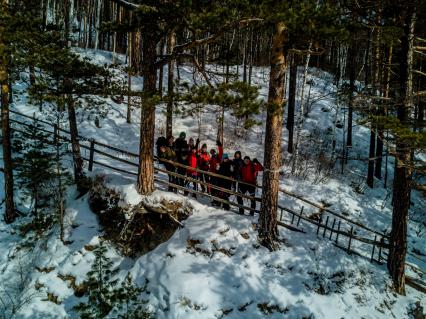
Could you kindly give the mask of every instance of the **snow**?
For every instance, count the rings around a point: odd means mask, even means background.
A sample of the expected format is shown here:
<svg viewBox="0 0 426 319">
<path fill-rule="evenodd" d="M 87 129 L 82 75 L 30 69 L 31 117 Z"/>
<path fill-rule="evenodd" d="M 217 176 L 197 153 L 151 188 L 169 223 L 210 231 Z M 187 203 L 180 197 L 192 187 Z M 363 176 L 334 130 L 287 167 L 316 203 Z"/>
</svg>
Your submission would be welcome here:
<svg viewBox="0 0 426 319">
<path fill-rule="evenodd" d="M 303 224 L 306 234 L 279 228 L 283 241 L 279 250 L 270 252 L 257 244 L 256 217 L 242 216 L 211 207 L 205 198 L 200 202 L 158 190 L 148 200 L 155 202 L 164 198 L 183 201 L 194 207 L 193 214 L 183 222 L 185 227 L 179 230 L 166 242 L 147 254 L 134 259 L 123 257 L 114 246 L 108 244 L 108 255 L 120 270 L 118 276 L 123 280 L 129 271 L 136 283 L 142 285 L 147 278 L 149 294 L 144 295 L 155 318 L 395 318 L 408 318 L 408 309 L 417 301 L 426 304 L 426 296 L 408 286 L 405 298 L 392 292 L 386 266 L 370 262 L 368 258 L 347 254 L 326 238 L 318 237 Z M 75 200 L 76 190 L 69 188 L 65 220 L 67 245 L 62 244 L 56 231 L 50 234 L 32 249 L 19 248 L 23 240 L 17 233 L 17 226 L 0 224 L 0 296 L 3 300 L 12 299 L 23 303 L 13 318 L 73 318 L 77 316 L 70 309 L 81 300 L 75 296 L 69 278 L 75 278 L 76 286 L 83 282 L 95 257 L 89 248 L 99 243 L 102 233 L 96 217 L 90 210 L 86 196 Z M 289 156 L 285 151 L 284 176 L 280 181 L 281 187 L 317 202 L 326 202 L 334 211 L 345 212 L 351 218 L 379 231 L 390 231 L 391 210 L 389 191 L 376 179 L 374 189 L 365 188 L 366 162 L 352 161 L 345 167 L 345 175 L 340 174 L 340 163 L 328 174 L 315 174 L 315 166 L 304 176 L 290 175 Z M 94 123 L 95 111 L 78 110 L 79 132 L 83 136 L 136 153 L 139 148 L 139 129 L 140 109 L 132 109 L 132 124 L 125 123 L 126 106 L 106 99 L 105 116 L 100 118 L 101 127 L 97 128 Z M 311 88 L 311 100 L 319 99 L 313 106 L 303 125 L 303 146 L 317 140 L 318 148 L 331 141 L 325 130 L 333 127 L 335 110 L 335 89 L 330 75 L 313 67 L 310 71 L 305 96 Z M 254 127 L 239 137 L 233 135 L 237 122 L 228 111 L 225 118 L 225 150 L 229 153 L 239 150 L 262 161 L 263 151 L 264 125 Z M 135 189 L 135 176 L 120 174 L 95 165 L 92 175 L 104 175 L 108 186 L 122 194 L 122 205 L 135 205 L 143 199 Z M 16 97 L 13 109 L 23 113 L 49 119 L 52 107 L 44 104 L 42 113 L 28 103 L 25 84 L 21 82 L 15 86 Z M 216 126 L 215 106 L 207 106 L 202 113 L 201 139 L 211 148 L 215 146 Z M 365 126 L 354 124 L 354 146 L 349 155 L 367 157 L 369 132 Z M 409 252 L 414 248 L 426 255 L 426 235 L 418 222 L 410 221 L 409 238 Z M 187 131 L 187 137 L 198 135 L 197 117 L 176 116 L 173 132 Z M 253 68 L 253 83 L 259 85 L 261 98 L 267 97 L 268 69 Z M 102 65 L 111 63 L 112 53 L 100 51 L 74 49 L 79 53 Z M 419 192 L 413 191 L 411 217 L 424 216 L 425 203 Z M 165 126 L 164 105 L 159 105 L 156 116 L 156 134 L 159 135 Z M 302 203 L 281 195 L 279 204 L 299 211 Z M 130 166 L 99 156 L 95 160 L 128 170 Z M 184 80 L 193 81 L 192 67 L 182 66 L 180 73 Z M 407 261 L 426 270 L 426 264 L 409 255 Z M 337 153 L 341 152 L 342 129 L 336 128 L 337 140 Z M 143 83 L 142 78 L 132 78 L 133 89 L 140 90 Z M 388 185 L 392 185 L 393 159 L 389 158 L 389 176 Z M 58 297 L 59 304 L 46 300 L 48 292 Z M 287 145 L 287 131 L 283 129 L 283 148 Z M 20 208 L 28 210 L 29 203 L 20 202 Z M 265 111 L 256 118 L 264 124 Z M 316 212 L 306 205 L 306 214 Z M 413 276 L 421 276 L 410 270 L 406 271 Z M 4 190 L 0 188 L 0 198 L 4 198 Z M 124 58 L 117 55 L 119 61 L 124 62 Z M 61 123 L 66 128 L 66 117 Z M 135 158 L 126 159 L 137 162 Z"/>
</svg>

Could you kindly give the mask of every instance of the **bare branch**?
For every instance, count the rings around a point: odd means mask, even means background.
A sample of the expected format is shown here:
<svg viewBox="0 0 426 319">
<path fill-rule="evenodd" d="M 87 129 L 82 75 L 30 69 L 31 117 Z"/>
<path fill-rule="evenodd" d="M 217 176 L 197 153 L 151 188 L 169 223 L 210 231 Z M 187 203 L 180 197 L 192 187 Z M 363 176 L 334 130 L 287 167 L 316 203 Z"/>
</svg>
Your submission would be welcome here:
<svg viewBox="0 0 426 319">
<path fill-rule="evenodd" d="M 321 55 L 325 52 L 325 48 L 320 48 L 320 49 L 315 51 L 309 50 L 305 50 L 295 49 L 293 48 L 288 50 L 291 53 L 297 54 L 300 55 L 317 55 L 317 56 Z"/>
<path fill-rule="evenodd" d="M 132 3 L 128 1 L 122 0 L 111 0 L 111 1 L 116 3 L 126 8 L 127 9 L 131 10 L 135 10 L 140 7 L 140 5 Z"/>
<path fill-rule="evenodd" d="M 163 56 L 163 58 L 156 63 L 154 67 L 158 68 L 164 65 L 173 60 L 177 59 L 179 55 L 185 51 L 199 46 L 208 44 L 214 42 L 224 35 L 224 33 L 235 28 L 242 28 L 247 26 L 251 23 L 265 21 L 260 18 L 243 18 L 245 19 L 236 20 L 228 23 L 214 34 L 202 39 L 198 39 L 179 45 L 175 46 L 172 53 L 168 55 Z"/>
</svg>

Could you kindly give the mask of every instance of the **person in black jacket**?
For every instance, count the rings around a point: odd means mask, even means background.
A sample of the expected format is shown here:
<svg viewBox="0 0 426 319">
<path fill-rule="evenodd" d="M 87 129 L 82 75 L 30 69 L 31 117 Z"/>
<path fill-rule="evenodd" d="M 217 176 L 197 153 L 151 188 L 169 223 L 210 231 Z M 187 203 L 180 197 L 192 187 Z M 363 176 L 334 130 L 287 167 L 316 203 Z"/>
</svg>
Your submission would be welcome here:
<svg viewBox="0 0 426 319">
<path fill-rule="evenodd" d="M 188 161 L 188 153 L 184 153 L 179 157 L 177 159 L 177 163 L 187 166 L 188 166 L 189 162 Z M 176 169 L 177 174 L 185 176 L 187 175 L 187 169 L 184 167 L 177 166 L 177 171 Z M 183 186 L 181 187 L 186 187 L 187 184 L 185 179 L 181 177 L 177 177 L 177 181 L 178 185 Z M 184 195 L 187 196 L 189 192 L 185 191 L 184 191 Z"/>
<path fill-rule="evenodd" d="M 165 160 L 172 161 L 176 161 L 176 156 L 174 151 L 173 148 L 166 146 L 161 146 L 160 149 L 158 156 L 159 160 L 160 163 L 164 164 L 165 167 L 167 171 L 174 173 L 175 171 L 175 167 L 173 163 L 162 161 Z M 178 190 L 169 184 L 176 184 L 176 179 L 174 175 L 170 174 L 168 174 L 169 179 L 169 183 L 168 190 L 171 191 L 175 192 Z"/>
<path fill-rule="evenodd" d="M 229 160 L 228 154 L 223 154 L 222 159 L 218 172 L 218 174 L 224 176 L 229 177 L 231 178 L 233 174 L 233 168 L 232 161 Z M 232 181 L 228 179 L 222 178 L 218 178 L 218 186 L 225 189 L 230 190 L 231 190 L 232 186 Z M 224 200 L 229 201 L 230 193 L 223 191 L 218 191 L 218 197 Z M 230 207 L 229 203 L 223 203 L 223 207 L 226 211 L 230 209 Z"/>
<path fill-rule="evenodd" d="M 234 155 L 234 158 L 232 162 L 234 170 L 233 173 L 233 178 L 239 181 L 242 179 L 241 171 L 244 164 L 244 162 L 240 151 L 236 151 Z M 236 190 L 236 185 L 234 185 L 234 186 Z"/>
<path fill-rule="evenodd" d="M 189 150 L 188 144 L 186 140 L 186 134 L 185 132 L 181 132 L 178 139 L 176 139 L 175 144 L 174 142 L 176 156 L 178 161 L 181 160 L 182 160 L 182 156 L 185 154 L 188 154 L 188 150 Z"/>
</svg>

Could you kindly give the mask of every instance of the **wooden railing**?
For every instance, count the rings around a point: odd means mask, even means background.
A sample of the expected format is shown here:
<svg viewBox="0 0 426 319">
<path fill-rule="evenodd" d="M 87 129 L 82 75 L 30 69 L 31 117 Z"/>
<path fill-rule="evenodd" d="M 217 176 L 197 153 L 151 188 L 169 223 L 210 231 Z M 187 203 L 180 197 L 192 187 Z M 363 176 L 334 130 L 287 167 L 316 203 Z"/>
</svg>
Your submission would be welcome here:
<svg viewBox="0 0 426 319">
<path fill-rule="evenodd" d="M 306 233 L 316 233 L 317 237 L 333 241 L 334 245 L 349 253 L 353 253 L 368 258 L 371 262 L 386 263 L 388 246 L 388 235 L 364 225 L 324 206 L 284 189 L 280 189 L 280 199 L 278 224 L 291 230 Z M 155 158 L 156 162 L 155 169 L 155 182 L 166 186 L 170 186 L 180 191 L 207 197 L 219 202 L 228 204 L 233 207 L 240 208 L 250 211 L 256 210 L 248 206 L 238 204 L 235 200 L 236 196 L 248 200 L 261 201 L 261 197 L 238 193 L 238 185 L 244 183 L 235 179 L 166 160 L 159 160 Z M 89 171 L 93 170 L 94 165 L 100 166 L 115 171 L 137 177 L 138 159 L 138 154 L 99 142 L 94 139 L 79 136 L 80 146 L 87 153 L 81 157 L 88 163 L 87 167 Z M 184 175 L 168 171 L 160 166 L 160 163 L 166 163 L 212 177 L 231 181 L 235 186 L 234 191 Z M 53 135 L 52 142 L 57 138 L 70 143 L 69 131 L 48 122 L 11 110 L 15 117 L 34 120 L 46 126 L 40 130 Z M 205 192 L 169 182 L 165 177 L 166 174 L 185 180 L 187 184 L 194 182 L 198 185 L 204 185 L 206 190 L 210 188 L 229 194 L 228 200 L 220 198 L 209 192 Z M 11 118 L 11 123 L 28 126 L 32 126 L 32 124 L 16 118 Z M 298 209 L 290 208 L 282 203 L 292 200 L 298 203 Z M 124 165 L 126 167 L 121 167 L 104 162 L 105 158 Z M 256 185 L 256 191 L 261 192 L 263 187 Z M 24 132 L 18 128 L 11 126 L 14 131 Z M 112 154 L 113 152 L 118 153 L 123 157 Z M 46 129 L 46 127 L 54 128 L 52 130 Z M 319 216 L 314 220 L 313 216 Z M 230 199 L 233 195 L 234 200 Z"/>
</svg>

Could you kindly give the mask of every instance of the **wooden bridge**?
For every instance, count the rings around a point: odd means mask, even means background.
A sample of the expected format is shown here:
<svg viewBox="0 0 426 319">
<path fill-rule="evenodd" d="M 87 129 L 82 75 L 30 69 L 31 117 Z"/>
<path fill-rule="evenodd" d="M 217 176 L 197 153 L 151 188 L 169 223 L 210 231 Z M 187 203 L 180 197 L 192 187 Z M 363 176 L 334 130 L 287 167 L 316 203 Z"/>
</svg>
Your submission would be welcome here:
<svg viewBox="0 0 426 319">
<path fill-rule="evenodd" d="M 349 254 L 355 254 L 368 259 L 373 263 L 382 264 L 386 263 L 389 245 L 389 235 L 362 224 L 340 213 L 330 209 L 320 204 L 281 188 L 279 198 L 278 224 L 291 230 L 303 233 L 316 233 L 317 237 L 332 241 L 334 245 Z M 245 200 L 261 201 L 261 197 L 255 195 L 254 197 L 216 186 L 194 178 L 165 170 L 161 164 L 166 163 L 172 164 L 176 167 L 188 168 L 211 177 L 225 179 L 232 181 L 236 187 L 242 182 L 221 175 L 192 168 L 178 163 L 165 160 L 160 161 L 156 158 L 155 171 L 155 181 L 157 185 L 166 189 L 171 186 L 181 192 L 186 192 L 198 195 L 197 199 L 206 197 L 221 203 L 226 203 L 236 209 L 242 208 L 249 211 L 254 211 L 250 206 L 237 204 L 236 199 L 237 195 Z M 138 154 L 99 142 L 94 139 L 79 136 L 80 147 L 84 150 L 82 158 L 86 161 L 87 171 L 92 171 L 95 165 L 130 176 L 137 176 L 138 162 Z M 51 135 L 52 139 L 46 142 L 53 144 L 59 139 L 65 142 L 71 143 L 69 131 L 59 127 L 55 124 L 26 115 L 13 110 L 9 110 L 13 115 L 10 120 L 12 124 L 11 129 L 22 134 L 27 134 L 13 124 L 34 127 L 28 120 L 35 121 L 42 124 L 44 128 L 38 128 L 43 132 Z M 229 194 L 229 200 L 224 200 L 209 193 L 175 184 L 169 183 L 168 174 L 172 175 L 177 178 L 185 180 L 188 184 L 194 182 L 198 185 L 202 185 Z M 407 283 L 418 290 L 426 293 L 426 285 L 423 281 L 407 276 Z M 407 262 L 406 266 L 410 268 L 422 278 L 426 272 L 413 263 Z M 426 259 L 413 253 L 409 253 L 410 258 L 416 259 L 426 265 Z M 262 186 L 256 185 L 256 193 L 262 194 Z M 117 164 L 112 166 L 111 161 Z"/>
</svg>

